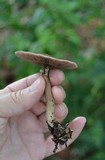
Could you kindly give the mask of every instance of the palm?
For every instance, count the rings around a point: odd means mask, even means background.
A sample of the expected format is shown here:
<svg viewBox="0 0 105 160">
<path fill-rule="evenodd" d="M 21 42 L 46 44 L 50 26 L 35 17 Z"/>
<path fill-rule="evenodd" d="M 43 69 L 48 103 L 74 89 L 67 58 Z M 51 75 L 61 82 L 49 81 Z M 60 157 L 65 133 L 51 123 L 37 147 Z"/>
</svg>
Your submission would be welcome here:
<svg viewBox="0 0 105 160">
<path fill-rule="evenodd" d="M 20 116 L 13 118 L 12 118 L 9 120 L 8 125 L 9 133 L 7 130 L 8 136 L 6 134 L 5 137 L 8 137 L 3 145 L 3 146 L 2 150 L 7 148 L 8 149 L 8 153 L 12 153 L 12 155 L 10 154 L 6 154 L 5 157 L 6 159 L 11 160 L 13 159 L 18 160 L 18 159 L 21 160 L 25 159 L 26 160 L 33 160 L 37 159 L 38 160 L 43 159 L 46 155 L 46 142 L 44 136 L 44 127 L 42 130 L 42 126 L 43 126 L 40 121 L 37 117 L 34 116 L 32 112 L 27 111 L 27 112 Z M 14 154 L 14 159 L 13 157 Z"/>
</svg>

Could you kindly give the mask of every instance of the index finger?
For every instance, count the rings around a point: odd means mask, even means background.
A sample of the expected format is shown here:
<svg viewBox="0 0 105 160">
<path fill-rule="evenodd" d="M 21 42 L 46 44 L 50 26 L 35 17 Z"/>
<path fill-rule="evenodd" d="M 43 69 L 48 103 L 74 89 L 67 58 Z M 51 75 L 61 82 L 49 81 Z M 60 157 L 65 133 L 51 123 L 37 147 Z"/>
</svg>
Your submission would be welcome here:
<svg viewBox="0 0 105 160">
<path fill-rule="evenodd" d="M 33 82 L 40 76 L 42 75 L 39 73 L 36 74 L 34 74 L 32 75 L 17 81 L 9 85 L 2 90 L 2 94 L 6 94 L 7 93 L 16 91 L 24 89 L 30 86 L 30 84 L 31 86 Z M 51 70 L 49 74 L 49 78 L 50 78 L 51 85 L 60 85 L 64 79 L 64 75 L 62 71 L 57 69 L 53 70 Z"/>
<path fill-rule="evenodd" d="M 58 69 L 54 69 L 50 71 L 49 76 L 51 84 L 52 85 L 59 85 L 64 81 L 65 77 L 63 71 L 62 71 Z"/>
</svg>

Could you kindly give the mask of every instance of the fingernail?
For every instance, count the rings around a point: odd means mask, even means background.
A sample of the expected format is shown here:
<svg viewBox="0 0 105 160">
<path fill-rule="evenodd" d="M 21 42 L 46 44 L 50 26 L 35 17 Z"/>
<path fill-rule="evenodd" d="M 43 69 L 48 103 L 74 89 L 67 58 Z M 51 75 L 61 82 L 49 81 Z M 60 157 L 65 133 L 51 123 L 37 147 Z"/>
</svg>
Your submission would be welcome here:
<svg viewBox="0 0 105 160">
<path fill-rule="evenodd" d="M 80 117 L 84 120 L 84 124 L 85 124 L 87 120 L 86 121 L 86 117 L 82 116 Z"/>
<path fill-rule="evenodd" d="M 61 108 L 60 106 L 60 111 L 61 117 L 66 117 L 68 113 L 68 109 L 65 103 L 62 103 Z"/>
<path fill-rule="evenodd" d="M 31 92 L 36 91 L 34 90 L 38 89 L 39 84 L 40 86 L 40 81 L 41 81 L 39 77 L 30 87 L 29 90 Z"/>
<path fill-rule="evenodd" d="M 80 117 L 75 118 L 75 120 L 82 119 L 85 124 L 86 122 L 86 117 L 82 116 L 78 116 Z"/>
<path fill-rule="evenodd" d="M 62 108 L 64 111 L 64 112 L 68 113 L 68 108 L 65 103 L 62 103 Z"/>
<path fill-rule="evenodd" d="M 59 87 L 62 91 L 64 100 L 66 98 L 66 94 L 65 91 L 62 86 L 59 86 Z"/>
</svg>

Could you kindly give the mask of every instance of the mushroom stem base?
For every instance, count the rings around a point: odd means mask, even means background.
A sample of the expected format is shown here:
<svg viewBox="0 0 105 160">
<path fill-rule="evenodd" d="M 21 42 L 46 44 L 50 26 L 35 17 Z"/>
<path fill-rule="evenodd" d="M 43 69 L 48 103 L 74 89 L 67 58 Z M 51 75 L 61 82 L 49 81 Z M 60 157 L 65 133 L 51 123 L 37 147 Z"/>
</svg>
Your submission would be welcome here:
<svg viewBox="0 0 105 160">
<path fill-rule="evenodd" d="M 58 144 L 63 145 L 65 145 L 67 148 L 67 143 L 68 139 L 72 138 L 72 132 L 73 132 L 68 126 L 68 124 L 64 125 L 56 121 L 55 122 L 54 111 L 54 101 L 51 89 L 51 86 L 50 81 L 48 75 L 49 77 L 49 68 L 47 67 L 42 70 L 41 71 L 42 74 L 45 80 L 46 84 L 45 91 L 46 100 L 47 104 L 46 102 L 47 107 L 46 114 L 46 122 L 48 126 L 48 128 L 50 131 L 50 132 L 53 136 L 52 140 L 54 141 L 55 145 L 55 147 L 53 151 L 55 153 L 58 148 Z"/>
</svg>

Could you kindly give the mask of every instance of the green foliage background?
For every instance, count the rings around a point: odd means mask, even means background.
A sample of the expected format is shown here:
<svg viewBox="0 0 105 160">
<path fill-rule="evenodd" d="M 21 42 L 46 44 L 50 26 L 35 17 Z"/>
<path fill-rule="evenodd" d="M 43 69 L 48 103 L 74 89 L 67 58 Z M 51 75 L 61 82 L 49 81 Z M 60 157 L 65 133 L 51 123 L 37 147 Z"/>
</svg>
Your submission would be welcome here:
<svg viewBox="0 0 105 160">
<path fill-rule="evenodd" d="M 105 160 L 105 1 L 103 0 L 34 0 L 0 0 L 0 88 L 2 88 L 13 81 L 24 77 L 37 72 L 39 68 L 32 65 L 32 64 L 22 61 L 15 56 L 14 52 L 18 50 L 22 50 L 35 52 L 42 53 L 46 53 L 55 57 L 63 58 L 68 59 L 75 61 L 78 65 L 78 69 L 74 71 L 64 71 L 66 79 L 65 79 L 64 85 L 67 95 L 67 97 L 65 101 L 69 109 L 69 114 L 66 120 L 67 121 L 71 120 L 75 117 L 81 115 L 86 116 L 87 120 L 86 126 L 77 141 L 72 144 L 68 152 L 66 151 L 56 156 L 51 157 L 51 159 L 57 159 L 88 160 Z"/>
</svg>

